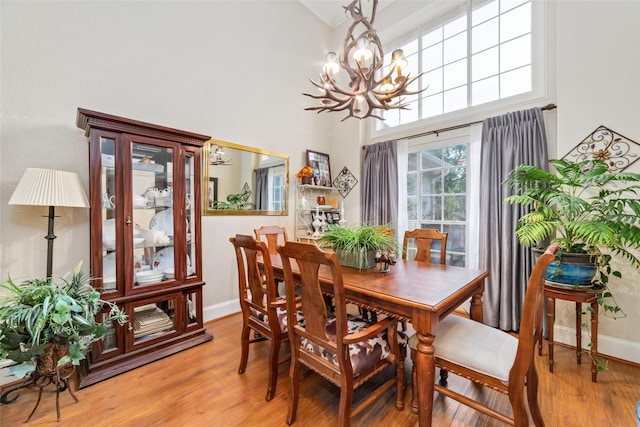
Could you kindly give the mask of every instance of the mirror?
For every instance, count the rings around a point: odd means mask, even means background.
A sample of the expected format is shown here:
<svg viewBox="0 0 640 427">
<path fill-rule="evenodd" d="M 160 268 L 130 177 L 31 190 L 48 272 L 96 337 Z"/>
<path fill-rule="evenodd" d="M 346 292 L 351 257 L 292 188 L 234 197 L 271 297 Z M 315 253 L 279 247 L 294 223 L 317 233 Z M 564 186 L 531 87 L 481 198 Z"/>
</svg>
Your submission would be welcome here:
<svg viewBox="0 0 640 427">
<path fill-rule="evenodd" d="M 287 215 L 289 163 L 289 156 L 218 140 L 211 140 L 204 144 L 203 153 L 203 197 L 204 215 Z"/>
</svg>

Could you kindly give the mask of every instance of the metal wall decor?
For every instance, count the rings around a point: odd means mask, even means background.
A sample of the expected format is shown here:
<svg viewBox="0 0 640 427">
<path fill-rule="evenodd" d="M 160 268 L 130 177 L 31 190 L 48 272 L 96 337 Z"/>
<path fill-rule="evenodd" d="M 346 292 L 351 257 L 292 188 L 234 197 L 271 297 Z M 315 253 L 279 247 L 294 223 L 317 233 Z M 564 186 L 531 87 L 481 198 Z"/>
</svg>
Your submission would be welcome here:
<svg viewBox="0 0 640 427">
<path fill-rule="evenodd" d="M 340 173 L 336 177 L 333 182 L 333 186 L 337 188 L 344 199 L 350 191 L 354 188 L 358 181 L 355 177 L 349 170 L 347 167 L 343 167 Z"/>
<path fill-rule="evenodd" d="M 625 169 L 637 160 L 640 153 L 640 144 L 621 135 L 606 127 L 601 125 L 562 158 L 565 160 L 571 160 L 578 162 L 589 159 L 601 160 L 607 163 L 611 172 L 620 171 Z"/>
</svg>

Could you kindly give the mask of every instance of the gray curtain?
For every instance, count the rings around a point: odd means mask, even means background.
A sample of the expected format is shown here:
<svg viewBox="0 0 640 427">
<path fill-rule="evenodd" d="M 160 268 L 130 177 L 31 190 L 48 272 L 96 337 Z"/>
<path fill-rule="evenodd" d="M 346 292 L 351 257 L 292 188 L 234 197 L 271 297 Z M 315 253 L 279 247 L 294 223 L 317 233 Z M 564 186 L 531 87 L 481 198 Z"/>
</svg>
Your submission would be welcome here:
<svg viewBox="0 0 640 427">
<path fill-rule="evenodd" d="M 512 169 L 521 164 L 529 164 L 548 170 L 547 146 L 542 112 L 538 107 L 484 120 L 482 129 L 480 181 L 480 248 L 479 252 L 480 266 L 488 270 L 489 274 L 486 284 L 483 301 L 484 311 L 484 323 L 508 331 L 518 331 L 526 286 L 533 264 L 530 248 L 526 248 L 520 245 L 515 234 L 516 223 L 526 210 L 503 202 L 510 192 L 502 183 Z"/>
<path fill-rule="evenodd" d="M 361 195 L 362 217 L 362 222 L 366 224 L 377 225 L 391 224 L 395 230 L 397 225 L 398 193 L 397 145 L 395 140 L 365 145 L 362 172 L 362 191 Z"/>
<path fill-rule="evenodd" d="M 255 174 L 255 181 L 256 179 L 255 187 L 254 202 L 256 210 L 268 210 L 268 172 L 269 168 L 260 168 L 254 170 Z"/>
</svg>

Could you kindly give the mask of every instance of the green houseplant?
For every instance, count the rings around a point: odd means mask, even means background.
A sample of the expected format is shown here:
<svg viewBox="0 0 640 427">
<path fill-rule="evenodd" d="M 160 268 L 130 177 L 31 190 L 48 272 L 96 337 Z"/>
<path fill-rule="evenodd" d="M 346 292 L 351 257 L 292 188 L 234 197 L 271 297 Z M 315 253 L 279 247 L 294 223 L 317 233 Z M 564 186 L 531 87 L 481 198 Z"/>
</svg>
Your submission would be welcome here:
<svg viewBox="0 0 640 427">
<path fill-rule="evenodd" d="M 42 360 L 46 358 L 57 360 L 48 370 L 71 363 L 77 365 L 84 358 L 92 343 L 100 339 L 107 331 L 106 323 L 114 321 L 124 324 L 127 320 L 126 314 L 114 304 L 102 300 L 99 293 L 90 284 L 90 277 L 81 270 L 84 263 L 80 262 L 73 271 L 59 279 L 35 278 L 17 284 L 9 277 L 8 281 L 2 285 L 3 292 L 0 296 L 0 358 L 10 359 L 19 363 L 34 361 L 39 372 L 41 363 L 52 365 L 50 360 Z M 107 306 L 101 322 L 96 322 L 96 316 Z"/>
<path fill-rule="evenodd" d="M 640 202 L 638 198 L 640 174 L 632 173 L 610 172 L 607 163 L 601 160 L 586 160 L 576 163 L 564 160 L 549 160 L 558 173 L 548 172 L 530 165 L 521 165 L 512 170 L 505 182 L 516 194 L 506 198 L 506 202 L 530 207 L 531 211 L 520 218 L 516 231 L 519 242 L 527 246 L 538 246 L 550 240 L 559 244 L 560 271 L 564 254 L 577 253 L 587 254 L 596 269 L 592 282 L 601 286 L 598 301 L 606 313 L 615 314 L 621 310 L 617 304 L 610 305 L 605 301 L 612 296 L 607 286 L 610 274 L 621 278 L 621 272 L 613 271 L 610 263 L 612 254 L 623 258 L 636 268 L 640 267 L 640 260 L 631 250 L 640 248 Z"/>
<path fill-rule="evenodd" d="M 327 230 L 318 240 L 319 247 L 332 248 L 337 254 L 341 265 L 349 266 L 361 269 L 372 268 L 375 264 L 375 256 L 376 252 L 397 252 L 397 243 L 394 238 L 392 233 L 387 226 L 358 225 L 345 227 L 334 225 L 329 225 Z"/>
<path fill-rule="evenodd" d="M 255 209 L 255 204 L 249 201 L 249 199 L 251 192 L 245 190 L 240 193 L 234 194 L 230 194 L 226 197 L 226 201 L 214 201 L 212 207 L 213 209 L 226 210 L 246 210 Z"/>
</svg>

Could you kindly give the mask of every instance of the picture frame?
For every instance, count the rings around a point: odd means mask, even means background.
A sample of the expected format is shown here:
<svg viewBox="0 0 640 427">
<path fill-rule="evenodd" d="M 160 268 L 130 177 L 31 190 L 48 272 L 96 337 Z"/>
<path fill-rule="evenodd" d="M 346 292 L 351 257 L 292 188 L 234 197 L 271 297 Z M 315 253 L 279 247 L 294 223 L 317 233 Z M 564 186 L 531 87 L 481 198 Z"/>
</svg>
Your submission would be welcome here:
<svg viewBox="0 0 640 427">
<path fill-rule="evenodd" d="M 330 165 L 330 159 L 328 154 L 318 152 L 311 150 L 306 150 L 307 166 L 311 167 L 313 171 L 312 180 L 312 185 L 331 187 L 332 183 Z"/>
</svg>

